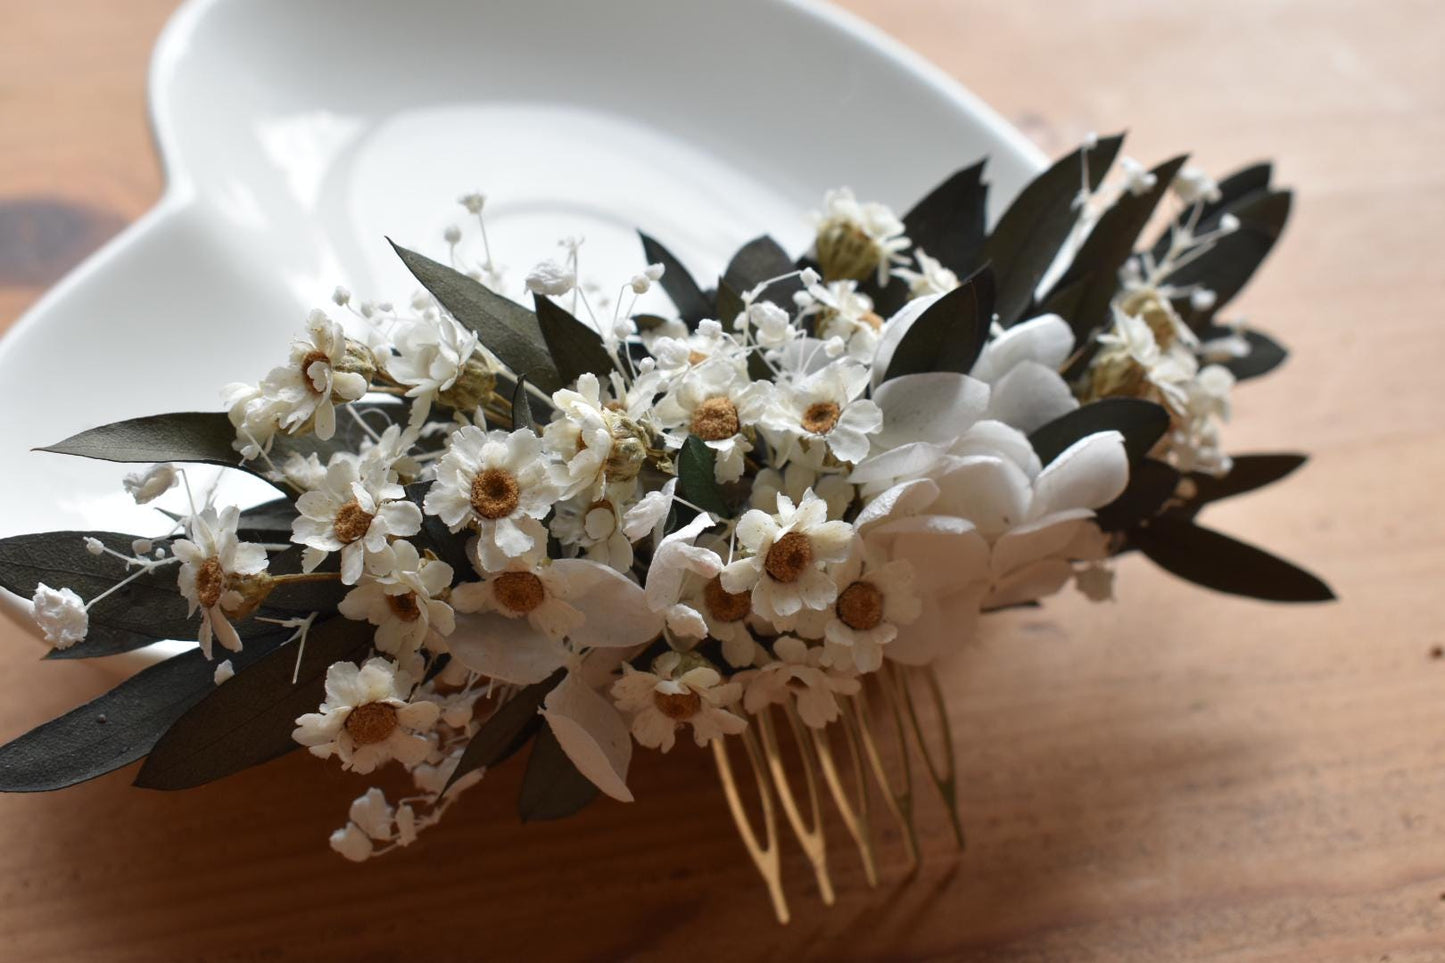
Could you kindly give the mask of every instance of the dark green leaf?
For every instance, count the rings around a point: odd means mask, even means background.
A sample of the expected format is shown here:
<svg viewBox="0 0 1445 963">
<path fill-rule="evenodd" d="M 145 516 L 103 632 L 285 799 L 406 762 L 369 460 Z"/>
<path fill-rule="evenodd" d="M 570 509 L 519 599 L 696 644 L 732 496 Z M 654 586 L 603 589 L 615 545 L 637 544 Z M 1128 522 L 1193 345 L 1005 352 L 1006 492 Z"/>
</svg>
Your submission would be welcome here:
<svg viewBox="0 0 1445 963">
<path fill-rule="evenodd" d="M 921 249 L 960 276 L 970 274 L 981 266 L 986 233 L 985 213 L 988 188 L 982 179 L 985 160 L 953 174 L 917 203 L 903 218 L 906 234 L 916 249 Z"/>
<path fill-rule="evenodd" d="M 189 651 L 143 670 L 100 697 L 21 736 L 0 749 L 0 791 L 15 792 L 48 791 L 72 786 L 122 767 L 146 755 L 172 723 L 214 688 L 215 663 L 206 660 L 199 650 Z M 270 652 L 279 641 L 279 636 L 271 639 L 248 641 L 243 651 L 230 657 L 238 670 Z"/>
<path fill-rule="evenodd" d="M 1173 179 L 1186 160 L 1186 156 L 1179 156 L 1158 166 L 1151 172 L 1156 178 L 1154 188 L 1137 195 L 1126 190 L 1108 210 L 1103 213 L 1053 290 L 1057 292 L 1081 281 L 1085 289 L 1077 294 L 1078 302 L 1069 313 L 1059 312 L 1071 325 L 1078 340 L 1082 341 L 1088 334 L 1108 321 L 1110 304 L 1119 289 L 1119 272 L 1132 253 L 1140 233 L 1150 219 Z"/>
<path fill-rule="evenodd" d="M 1214 292 L 1216 300 L 1208 312 L 1186 314 L 1186 319 L 1197 329 L 1235 297 L 1262 263 L 1283 231 L 1292 206 L 1292 194 L 1288 191 L 1271 191 L 1266 193 L 1250 195 L 1224 208 L 1223 212 L 1239 218 L 1239 228 L 1215 241 L 1210 249 L 1177 268 L 1162 279 L 1161 284 L 1182 287 L 1198 284 Z M 1204 233 L 1217 227 L 1218 218 L 1200 224 L 1198 233 Z"/>
<path fill-rule="evenodd" d="M 575 814 L 594 800 L 600 791 L 593 783 L 580 773 L 562 748 L 549 727 L 542 727 L 534 741 L 519 797 L 519 813 L 523 822 L 561 819 Z"/>
<path fill-rule="evenodd" d="M 731 513 L 716 481 L 715 472 L 715 452 L 700 438 L 689 434 L 677 457 L 678 486 L 679 494 L 690 503 L 724 518 L 730 517 Z"/>
<path fill-rule="evenodd" d="M 536 293 L 534 300 L 543 337 L 562 382 L 569 385 L 584 373 L 593 373 L 605 384 L 615 367 L 599 333 L 577 319 L 547 296 Z"/>
<path fill-rule="evenodd" d="M 1008 326 L 1021 319 L 1034 297 L 1035 289 L 1072 230 L 1079 213 L 1075 203 L 1084 185 L 1082 165 L 1086 150 L 1082 147 L 1059 161 L 1024 188 L 1001 218 L 985 244 L 984 257 L 994 265 L 997 278 L 997 311 L 1001 324 Z M 1088 189 L 1096 189 L 1111 165 L 1122 143 L 1122 135 L 1100 138 L 1094 148 L 1087 151 Z"/>
<path fill-rule="evenodd" d="M 1189 500 L 1189 509 L 1196 511 L 1211 502 L 1256 490 L 1288 476 L 1304 464 L 1308 457 L 1298 454 L 1281 453 L 1233 456 L 1230 472 L 1221 478 L 1197 472 L 1189 476 L 1195 487 L 1195 496 Z"/>
<path fill-rule="evenodd" d="M 1175 492 L 1181 476 L 1173 467 L 1154 459 L 1144 458 L 1131 466 L 1129 481 L 1125 491 L 1113 502 L 1097 511 L 1097 522 L 1105 532 L 1122 531 L 1158 514 Z"/>
<path fill-rule="evenodd" d="M 359 662 L 370 652 L 373 633 L 370 625 L 336 616 L 310 629 L 297 671 L 298 645 L 294 644 L 278 648 L 212 691 L 183 714 L 155 744 L 135 780 L 138 787 L 167 790 L 192 788 L 271 760 L 298 747 L 291 735 L 300 714 L 315 712 L 323 700 L 325 677 L 330 664 L 342 661 Z"/>
<path fill-rule="evenodd" d="M 1328 586 L 1315 576 L 1260 549 L 1209 529 L 1198 526 L 1188 519 L 1165 515 L 1135 529 L 1131 534 L 1132 541 L 1152 560 L 1166 570 L 1184 579 L 1222 592 L 1271 601 L 1296 602 L 1330 601 L 1336 598 Z"/>
<path fill-rule="evenodd" d="M 647 234 L 638 231 L 648 263 L 662 263 L 665 272 L 659 282 L 690 330 L 695 330 L 699 322 L 710 315 L 711 304 L 692 276 L 677 258 L 659 242 Z"/>
<path fill-rule="evenodd" d="M 1288 353 L 1284 347 L 1262 332 L 1251 329 L 1240 329 L 1239 333 L 1249 345 L 1249 352 L 1242 357 L 1232 358 L 1220 363 L 1241 381 L 1261 376 L 1273 370 L 1286 360 Z M 1200 334 L 1203 340 L 1231 335 L 1236 332 L 1222 328 L 1210 328 Z"/>
<path fill-rule="evenodd" d="M 987 265 L 924 310 L 902 336 L 889 362 L 885 380 L 906 375 L 933 372 L 949 372 L 966 373 L 972 369 L 988 336 L 994 305 L 994 278 L 991 268 Z"/>
<path fill-rule="evenodd" d="M 512 393 L 511 402 L 512 430 L 526 429 L 535 430 L 536 424 L 532 413 L 530 400 L 527 390 L 527 384 L 525 376 L 520 376 Z"/>
<path fill-rule="evenodd" d="M 413 275 L 459 323 L 476 333 L 484 346 L 518 375 L 525 375 L 548 394 L 564 386 L 543 340 L 537 318 L 524 307 L 491 291 L 478 281 L 392 242 L 392 246 Z"/>
<path fill-rule="evenodd" d="M 1122 433 L 1131 466 L 1137 464 L 1154 446 L 1168 429 L 1170 422 L 1168 413 L 1162 406 L 1145 400 L 1130 398 L 1109 398 L 1084 405 L 1043 426 L 1030 435 L 1029 440 L 1043 464 L 1047 465 L 1072 444 L 1093 433 L 1113 429 Z"/>
<path fill-rule="evenodd" d="M 763 282 L 796 272 L 793 261 L 771 237 L 764 235 L 750 241 L 735 254 L 725 270 L 722 281 L 732 291 L 744 294 Z M 759 299 L 773 302 L 791 313 L 794 309 L 793 294 L 803 289 L 801 282 L 796 276 L 786 280 L 770 284 L 759 294 Z M 732 318 L 723 318 L 726 325 Z"/>
<path fill-rule="evenodd" d="M 124 463 L 184 462 L 214 464 L 229 467 L 242 467 L 240 454 L 233 448 L 235 430 L 225 412 L 182 412 L 147 416 L 119 421 L 81 432 L 53 445 L 37 450 Z"/>
<path fill-rule="evenodd" d="M 495 766 L 519 750 L 540 728 L 542 720 L 539 710 L 547 694 L 560 683 L 565 674 L 565 670 L 558 670 L 549 678 L 521 689 L 484 721 L 470 740 L 446 785 L 446 789 L 464 776 L 480 768 Z"/>
</svg>

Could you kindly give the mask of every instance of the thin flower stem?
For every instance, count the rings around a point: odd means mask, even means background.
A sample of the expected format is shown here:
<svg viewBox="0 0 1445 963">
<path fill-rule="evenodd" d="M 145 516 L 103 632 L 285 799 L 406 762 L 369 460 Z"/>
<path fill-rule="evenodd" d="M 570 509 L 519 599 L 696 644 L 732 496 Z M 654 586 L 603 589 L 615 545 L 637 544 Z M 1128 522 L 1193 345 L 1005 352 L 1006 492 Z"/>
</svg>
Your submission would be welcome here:
<svg viewBox="0 0 1445 963">
<path fill-rule="evenodd" d="M 296 584 L 300 583 L 332 581 L 339 580 L 342 575 L 338 572 L 313 572 L 309 573 L 296 573 L 271 576 L 276 584 Z"/>
</svg>

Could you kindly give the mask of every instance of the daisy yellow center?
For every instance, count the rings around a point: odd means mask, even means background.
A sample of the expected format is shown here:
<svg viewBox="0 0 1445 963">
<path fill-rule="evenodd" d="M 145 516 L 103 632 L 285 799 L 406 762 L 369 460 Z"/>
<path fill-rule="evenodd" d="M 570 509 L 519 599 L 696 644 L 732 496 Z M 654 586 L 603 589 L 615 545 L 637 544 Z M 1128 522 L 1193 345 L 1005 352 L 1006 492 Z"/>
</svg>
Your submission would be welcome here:
<svg viewBox="0 0 1445 963">
<path fill-rule="evenodd" d="M 212 556 L 205 561 L 197 572 L 195 580 L 197 596 L 201 605 L 206 608 L 214 607 L 219 601 L 225 586 L 225 573 L 218 557 Z"/>
<path fill-rule="evenodd" d="M 855 581 L 840 593 L 836 605 L 836 612 L 840 620 L 846 625 L 856 630 L 863 631 L 873 629 L 882 622 L 883 616 L 884 597 L 877 587 L 866 581 Z"/>
<path fill-rule="evenodd" d="M 680 693 L 654 691 L 653 697 L 655 706 L 664 716 L 675 721 L 684 721 L 693 717 L 701 709 L 701 697 L 691 689 Z"/>
<path fill-rule="evenodd" d="M 794 531 L 785 534 L 774 542 L 766 555 L 764 565 L 767 572 L 774 580 L 785 583 L 792 583 L 811 566 L 814 557 L 813 548 L 807 536 Z"/>
<path fill-rule="evenodd" d="M 345 544 L 350 544 L 365 536 L 375 516 L 364 510 L 355 499 L 338 508 L 333 525 L 334 532 L 338 540 Z"/>
<path fill-rule="evenodd" d="M 714 620 L 728 623 L 742 621 L 751 611 L 750 595 L 746 593 L 732 593 L 723 588 L 719 577 L 714 576 L 706 585 L 703 592 L 705 605 Z"/>
<path fill-rule="evenodd" d="M 874 311 L 868 311 L 859 316 L 859 320 L 871 328 L 875 331 L 881 331 L 884 322 L 882 317 Z"/>
<path fill-rule="evenodd" d="M 822 225 L 816 238 L 816 248 L 819 264 L 826 280 L 856 279 L 865 278 L 877 268 L 882 256 L 878 246 L 871 236 L 856 223 L 842 219 L 833 219 Z"/>
<path fill-rule="evenodd" d="M 359 705 L 351 710 L 343 727 L 356 745 L 371 745 L 385 741 L 397 729 L 398 719 L 396 708 L 388 704 L 375 702 Z"/>
<path fill-rule="evenodd" d="M 520 498 L 520 487 L 514 475 L 502 469 L 490 468 L 477 473 L 472 482 L 470 494 L 470 503 L 475 512 L 483 518 L 493 520 L 510 516 L 517 509 Z"/>
<path fill-rule="evenodd" d="M 838 422 L 841 412 L 840 406 L 833 402 L 824 401 L 814 403 L 807 408 L 801 419 L 801 425 L 805 430 L 815 434 L 825 434 L 833 429 Z"/>
<path fill-rule="evenodd" d="M 331 359 L 327 354 L 318 350 L 313 350 L 303 357 L 300 363 L 300 369 L 310 390 L 316 394 L 322 393 L 326 387 L 324 382 L 318 384 L 310 375 L 310 370 L 313 364 L 320 362 L 330 367 Z"/>
<path fill-rule="evenodd" d="M 415 622 L 420 616 L 420 608 L 416 593 L 411 592 L 401 594 L 384 596 L 392 613 L 400 620 L 404 622 Z"/>
<path fill-rule="evenodd" d="M 493 578 L 493 590 L 496 600 L 508 610 L 522 614 L 529 614 L 544 602 L 546 593 L 544 586 L 540 578 L 532 572 L 519 571 L 502 573 Z"/>
<path fill-rule="evenodd" d="M 695 366 L 707 360 L 708 355 L 694 349 L 689 351 L 688 363 Z"/>
<path fill-rule="evenodd" d="M 732 401 L 725 397 L 720 396 L 707 399 L 697 406 L 691 420 L 691 432 L 705 441 L 721 441 L 732 437 L 738 433 L 740 426 L 738 412 Z"/>
</svg>

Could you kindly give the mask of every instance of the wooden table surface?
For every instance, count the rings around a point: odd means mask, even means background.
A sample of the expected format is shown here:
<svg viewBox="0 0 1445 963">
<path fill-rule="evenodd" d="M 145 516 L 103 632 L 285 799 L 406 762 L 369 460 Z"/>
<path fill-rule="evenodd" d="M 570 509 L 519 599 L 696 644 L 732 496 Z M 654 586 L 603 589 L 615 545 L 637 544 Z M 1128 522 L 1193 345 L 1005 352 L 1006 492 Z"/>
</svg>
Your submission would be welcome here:
<svg viewBox="0 0 1445 963">
<path fill-rule="evenodd" d="M 516 771 L 498 771 L 416 847 L 357 868 L 325 848 L 359 782 L 301 754 L 198 791 L 167 795 L 130 788 L 130 769 L 56 795 L 0 797 L 0 958 L 19 960 L 751 959 L 1028 961 L 1445 961 L 1445 634 L 1440 597 L 1445 587 L 1445 439 L 1439 354 L 1445 357 L 1445 165 L 1445 6 L 1435 1 L 1233 0 L 1168 5 L 1147 0 L 849 0 L 848 5 L 942 65 L 1056 154 L 1089 130 L 1131 129 L 1130 154 L 1150 161 L 1182 148 L 1218 171 L 1269 155 L 1299 192 L 1296 218 L 1277 254 L 1239 306 L 1295 349 L 1286 368 L 1239 391 L 1231 449 L 1313 451 L 1314 462 L 1289 484 L 1214 510 L 1211 522 L 1307 563 L 1334 582 L 1341 603 L 1293 609 L 1224 598 L 1178 583 L 1133 558 L 1120 565 L 1118 603 L 1094 607 L 1064 598 L 1036 614 L 1010 617 L 947 668 L 971 849 L 953 859 L 942 812 L 925 805 L 921 815 L 929 857 L 914 882 L 901 886 L 901 848 L 885 840 L 882 887 L 868 890 L 837 824 L 832 827 L 839 905 L 822 909 L 796 851 L 786 865 L 796 919 L 780 929 L 731 826 L 706 753 L 643 754 L 633 769 L 638 805 L 600 804 L 563 824 L 515 825 Z M 0 323 L 8 323 L 71 265 L 154 202 L 162 183 L 143 114 L 146 58 L 173 0 L 0 0 Z M 87 663 L 43 664 L 20 628 L 0 623 L 0 736 L 10 737 L 108 688 L 112 674 Z"/>
</svg>

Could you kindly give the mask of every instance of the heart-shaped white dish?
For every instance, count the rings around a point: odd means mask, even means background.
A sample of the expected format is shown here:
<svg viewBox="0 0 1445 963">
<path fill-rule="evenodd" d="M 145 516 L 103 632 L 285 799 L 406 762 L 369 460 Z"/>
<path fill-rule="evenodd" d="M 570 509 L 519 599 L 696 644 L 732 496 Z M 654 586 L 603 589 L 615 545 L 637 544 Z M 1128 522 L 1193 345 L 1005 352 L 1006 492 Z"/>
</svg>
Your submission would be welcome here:
<svg viewBox="0 0 1445 963">
<path fill-rule="evenodd" d="M 105 421 L 164 411 L 217 409 L 223 383 L 258 378 L 275 363 L 288 338 L 339 283 L 374 297 L 401 297 L 416 287 L 383 239 L 434 250 L 463 190 L 485 189 L 492 247 L 517 271 L 553 253 L 559 236 L 584 234 L 587 273 L 624 278 L 643 264 L 635 227 L 660 237 L 701 278 L 719 270 L 738 245 L 765 231 L 794 251 L 810 240 L 799 214 L 817 206 L 826 188 L 848 183 L 862 196 L 904 206 L 957 167 L 987 155 L 993 214 L 1042 166 L 1042 156 L 1016 130 L 934 67 L 866 24 L 812 0 L 730 0 L 726 3 L 631 0 L 584 4 L 569 0 L 410 0 L 192 0 L 169 23 L 155 51 L 150 80 L 150 109 L 169 184 L 159 205 L 49 291 L 0 341 L 0 408 L 11 413 L 3 436 L 6 471 L 0 474 L 0 535 L 58 529 L 98 529 L 153 534 L 169 527 L 158 511 L 134 505 L 120 489 L 121 466 L 29 451 Z M 270 492 L 264 483 L 227 471 L 221 498 L 255 502 Z M 29 625 L 28 602 L 0 591 L 5 606 Z"/>
</svg>

